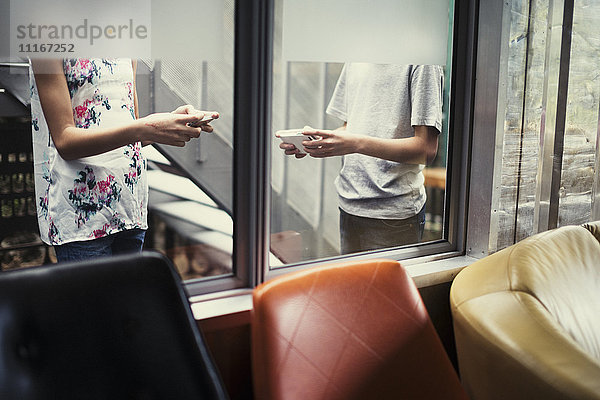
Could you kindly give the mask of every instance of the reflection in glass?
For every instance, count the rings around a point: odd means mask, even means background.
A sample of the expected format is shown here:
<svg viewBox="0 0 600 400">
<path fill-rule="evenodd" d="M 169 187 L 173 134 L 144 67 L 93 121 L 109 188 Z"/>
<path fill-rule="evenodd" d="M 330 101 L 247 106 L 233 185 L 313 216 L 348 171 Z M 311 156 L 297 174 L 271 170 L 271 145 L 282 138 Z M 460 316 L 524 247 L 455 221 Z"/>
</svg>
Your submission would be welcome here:
<svg viewBox="0 0 600 400">
<path fill-rule="evenodd" d="M 171 259 L 184 280 L 198 279 L 223 275 L 230 275 L 233 271 L 232 259 L 233 247 L 232 188 L 233 146 L 234 40 L 234 0 L 224 0 L 219 8 L 223 8 L 223 19 L 218 21 L 220 31 L 210 31 L 223 47 L 207 56 L 199 53 L 155 60 L 144 60 L 145 69 L 138 73 L 138 86 L 142 85 L 140 103 L 142 110 L 167 111 L 175 104 L 191 104 L 202 110 L 217 110 L 221 116 L 211 124 L 215 131 L 209 135 L 205 133 L 182 148 L 162 146 L 147 146 L 144 150 L 149 162 L 148 180 L 150 189 L 149 206 L 149 230 L 147 234 L 145 248 L 161 251 Z M 199 49 L 206 50 L 211 37 L 203 37 L 197 45 Z"/>
<path fill-rule="evenodd" d="M 430 163 L 436 156 L 438 136 L 442 127 L 443 67 L 432 65 L 409 65 L 346 63 L 342 71 L 331 100 L 327 108 L 328 113 L 337 117 L 345 124 L 337 131 L 317 131 L 316 134 L 325 134 L 323 148 L 311 150 L 311 156 L 319 157 L 328 153 L 343 154 L 343 166 L 335 183 L 337 191 L 340 210 L 340 240 L 341 252 L 345 254 L 417 243 L 421 240 L 424 228 L 426 198 L 422 170 L 423 164 Z"/>
<path fill-rule="evenodd" d="M 325 158 L 306 156 L 300 159 L 285 155 L 279 147 L 281 141 L 273 135 L 272 144 L 272 183 L 271 252 L 284 264 L 335 256 L 345 253 L 374 249 L 373 244 L 360 244 L 356 247 L 345 248 L 341 237 L 349 234 L 343 224 L 347 222 L 349 227 L 356 227 L 357 220 L 340 220 L 340 203 L 348 212 L 353 210 L 344 203 L 344 198 L 355 196 L 374 199 L 365 201 L 361 212 L 350 216 L 382 218 L 386 221 L 376 221 L 382 227 L 367 235 L 370 240 L 385 230 L 391 230 L 394 240 L 374 247 L 395 247 L 406 244 L 441 239 L 443 235 L 443 213 L 445 200 L 445 177 L 447 130 L 447 107 L 442 108 L 449 94 L 443 82 L 444 74 L 449 75 L 447 66 L 421 66 L 436 69 L 434 96 L 410 99 L 410 95 L 391 92 L 383 99 L 373 99 L 361 109 L 354 108 L 356 119 L 332 110 L 331 101 L 341 76 L 345 74 L 345 64 L 337 62 L 309 62 L 291 61 L 294 57 L 282 42 L 286 20 L 282 17 L 287 1 L 275 1 L 275 20 L 273 80 L 273 133 L 283 129 L 301 129 L 306 126 L 315 127 L 332 140 L 343 133 L 339 131 L 328 132 L 344 126 L 344 122 L 348 122 L 348 132 L 369 134 L 376 127 L 387 134 L 387 139 L 414 136 L 412 125 L 420 125 L 417 119 L 407 123 L 410 134 L 395 130 L 397 123 L 383 117 L 387 112 L 395 118 L 399 111 L 398 99 L 417 102 L 435 100 L 437 115 L 432 118 L 425 116 L 422 124 L 436 127 L 434 150 L 439 156 L 421 173 L 426 160 L 400 164 L 388 154 L 383 157 L 348 155 L 342 157 L 334 151 L 333 155 L 312 153 Z M 366 68 L 363 77 L 380 77 L 371 81 L 373 86 L 367 91 L 354 94 L 354 98 L 342 99 L 339 104 L 347 104 L 351 107 L 368 93 L 375 97 L 404 78 L 404 85 L 409 85 L 409 80 L 419 75 L 418 67 L 406 65 L 356 64 L 356 68 Z M 410 210 L 404 210 L 386 202 L 386 197 L 397 196 L 401 190 L 411 192 Z M 408 217 L 414 217 L 413 226 L 417 233 L 404 242 L 397 240 L 406 226 L 400 226 Z M 362 168 L 366 162 L 372 164 L 367 173 L 360 175 L 347 171 L 353 164 L 355 170 Z M 420 210 L 425 221 L 420 239 L 419 216 Z M 341 58 L 361 58 L 360 54 L 349 54 Z M 389 185 L 396 186 L 397 194 L 390 194 Z M 406 169 L 404 177 L 398 179 L 402 168 Z M 440 58 L 443 63 L 447 56 L 445 51 Z M 353 80 L 348 85 L 361 86 Z M 328 58 L 339 59 L 340 54 Z M 342 204 L 339 199 L 342 192 Z"/>
</svg>

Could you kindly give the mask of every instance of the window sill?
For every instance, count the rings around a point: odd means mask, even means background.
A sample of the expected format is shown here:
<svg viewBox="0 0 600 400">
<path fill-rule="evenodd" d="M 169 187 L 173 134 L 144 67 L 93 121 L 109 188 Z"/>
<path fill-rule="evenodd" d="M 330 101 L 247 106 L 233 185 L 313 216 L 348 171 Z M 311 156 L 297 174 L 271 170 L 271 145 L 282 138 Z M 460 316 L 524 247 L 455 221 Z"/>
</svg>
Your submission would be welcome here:
<svg viewBox="0 0 600 400">
<path fill-rule="evenodd" d="M 210 330 L 217 330 L 230 326 L 241 325 L 250 321 L 250 312 L 252 308 L 252 289 L 239 289 L 192 297 L 190 301 L 194 318 L 199 321 L 203 329 Z M 432 257 L 403 260 L 402 263 L 410 274 L 418 288 L 422 288 L 452 281 L 461 269 L 477 260 L 475 257 L 461 256 L 439 259 L 441 255 Z"/>
<path fill-rule="evenodd" d="M 402 263 L 414 281 L 418 288 L 422 288 L 452 281 L 457 274 L 465 267 L 476 261 L 476 258 L 468 256 L 459 256 L 441 259 L 437 256 L 438 259 L 414 259 L 401 261 Z"/>
</svg>

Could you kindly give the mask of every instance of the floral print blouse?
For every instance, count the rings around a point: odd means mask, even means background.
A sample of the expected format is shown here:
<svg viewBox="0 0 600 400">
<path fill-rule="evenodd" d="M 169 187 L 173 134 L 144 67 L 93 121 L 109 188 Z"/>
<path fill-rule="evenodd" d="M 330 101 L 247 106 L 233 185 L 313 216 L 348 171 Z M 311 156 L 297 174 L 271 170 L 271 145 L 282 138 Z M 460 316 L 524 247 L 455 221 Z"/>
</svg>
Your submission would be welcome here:
<svg viewBox="0 0 600 400">
<path fill-rule="evenodd" d="M 141 143 L 130 144 L 102 154 L 69 161 L 62 159 L 56 149 L 44 118 L 33 73 L 30 66 L 32 129 L 36 197 L 39 228 L 42 240 L 50 245 L 61 245 L 69 242 L 90 240 L 125 230 L 136 228 L 147 229 L 147 210 L 148 188 L 146 178 L 146 161 L 141 153 Z M 87 129 L 116 126 L 135 120 L 132 63 L 130 59 L 64 59 L 63 68 L 71 100 L 75 127 Z"/>
</svg>

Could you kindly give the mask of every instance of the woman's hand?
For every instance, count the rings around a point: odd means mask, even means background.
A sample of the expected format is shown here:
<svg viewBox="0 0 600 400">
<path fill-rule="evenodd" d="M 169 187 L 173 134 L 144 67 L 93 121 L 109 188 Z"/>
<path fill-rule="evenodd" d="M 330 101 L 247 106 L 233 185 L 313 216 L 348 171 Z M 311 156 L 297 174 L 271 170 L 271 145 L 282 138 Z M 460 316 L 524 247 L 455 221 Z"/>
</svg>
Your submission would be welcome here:
<svg viewBox="0 0 600 400">
<path fill-rule="evenodd" d="M 187 125 L 200 123 L 207 113 L 213 120 L 219 117 L 218 112 L 207 112 L 199 111 L 189 105 L 179 107 L 173 113 L 158 113 L 117 126 L 84 129 L 75 127 L 71 102 L 61 59 L 31 60 L 43 111 L 55 146 L 60 155 L 66 160 L 71 160 L 104 153 L 125 145 L 140 141 L 144 144 L 149 144 L 154 142 L 182 147 L 193 138 L 197 138 L 202 131 L 212 132 L 213 128 L 207 122 L 195 128 Z M 135 95 L 133 104 L 137 104 L 137 95 Z M 133 63 L 134 71 L 137 64 Z"/>
<path fill-rule="evenodd" d="M 196 126 L 203 131 L 210 133 L 213 132 L 213 128 L 210 124 L 211 121 L 220 117 L 219 113 L 214 111 L 201 111 L 194 108 L 193 106 L 188 104 L 189 105 L 184 105 L 179 107 L 171 112 L 174 114 L 181 114 L 196 115 L 201 118 L 209 118 L 210 120 L 204 123 L 200 122 L 200 124 Z"/>
<path fill-rule="evenodd" d="M 191 114 L 179 113 L 155 113 L 139 119 L 139 132 L 138 134 L 141 140 L 150 142 L 182 147 L 193 138 L 199 137 L 204 126 L 192 127 L 187 124 L 198 124 L 202 119 L 204 114 L 200 112 Z"/>
</svg>

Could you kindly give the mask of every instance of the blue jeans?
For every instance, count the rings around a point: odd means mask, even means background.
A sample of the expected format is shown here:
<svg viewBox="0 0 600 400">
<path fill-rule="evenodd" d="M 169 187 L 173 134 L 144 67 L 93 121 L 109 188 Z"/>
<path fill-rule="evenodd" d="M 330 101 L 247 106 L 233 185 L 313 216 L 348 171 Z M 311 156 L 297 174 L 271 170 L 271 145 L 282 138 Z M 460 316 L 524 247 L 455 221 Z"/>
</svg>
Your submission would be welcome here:
<svg viewBox="0 0 600 400">
<path fill-rule="evenodd" d="M 72 242 L 60 245 L 54 247 L 58 262 L 76 261 L 98 257 L 109 256 L 117 254 L 141 252 L 146 231 L 141 229 L 131 229 L 88 241 L 82 241 Z"/>
<path fill-rule="evenodd" d="M 358 252 L 399 246 L 418 243 L 422 239 L 425 223 L 425 207 L 416 215 L 406 219 L 381 219 L 362 217 L 349 214 L 340 209 L 340 231 L 341 253 L 346 254 Z"/>
</svg>

